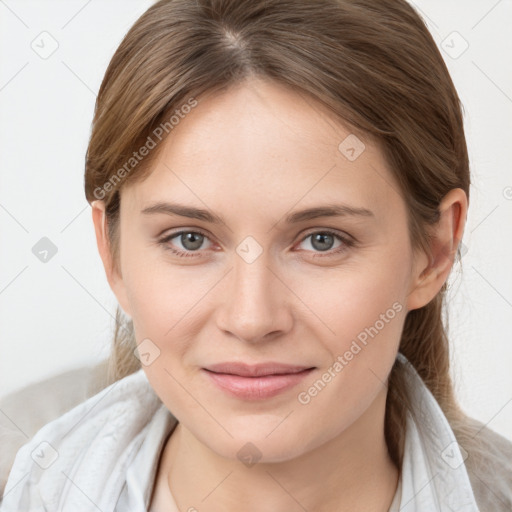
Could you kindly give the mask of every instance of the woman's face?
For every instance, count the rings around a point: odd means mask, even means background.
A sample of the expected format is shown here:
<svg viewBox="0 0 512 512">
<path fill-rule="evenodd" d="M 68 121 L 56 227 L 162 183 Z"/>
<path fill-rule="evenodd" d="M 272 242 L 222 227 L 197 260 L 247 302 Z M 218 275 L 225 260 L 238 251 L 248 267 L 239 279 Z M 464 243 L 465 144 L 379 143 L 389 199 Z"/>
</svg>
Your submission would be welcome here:
<svg viewBox="0 0 512 512">
<path fill-rule="evenodd" d="M 262 462 L 292 459 L 340 435 L 386 396 L 386 381 L 398 349 L 401 330 L 410 304 L 415 262 L 408 233 L 406 206 L 379 149 L 368 141 L 363 143 L 310 99 L 274 83 L 252 80 L 225 93 L 204 98 L 174 127 L 148 179 L 122 189 L 120 224 L 120 276 L 113 287 L 123 309 L 133 320 L 144 370 L 156 393 L 175 416 L 199 441 L 220 455 L 234 459 L 241 450 L 256 450 Z M 276 363 L 309 369 L 293 376 L 290 369 L 273 369 L 289 375 L 268 376 L 272 368 L 262 369 L 267 376 L 240 376 L 241 368 L 213 366 L 225 363 L 265 364 Z M 337 214 L 314 215 L 307 209 L 337 209 Z M 168 213 L 179 205 L 182 215 Z"/>
</svg>

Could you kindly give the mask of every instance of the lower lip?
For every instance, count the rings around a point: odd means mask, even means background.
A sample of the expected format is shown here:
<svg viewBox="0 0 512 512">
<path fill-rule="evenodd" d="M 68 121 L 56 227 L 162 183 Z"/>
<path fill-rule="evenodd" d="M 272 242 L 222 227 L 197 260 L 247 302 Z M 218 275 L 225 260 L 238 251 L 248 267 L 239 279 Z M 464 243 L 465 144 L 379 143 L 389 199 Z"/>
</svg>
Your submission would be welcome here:
<svg viewBox="0 0 512 512">
<path fill-rule="evenodd" d="M 288 374 L 271 375 L 258 377 L 246 377 L 230 374 L 215 373 L 207 370 L 202 369 L 214 383 L 222 390 L 235 397 L 246 400 L 258 400 L 270 398 L 279 394 L 295 386 L 313 371 L 313 368 L 296 373 Z"/>
</svg>

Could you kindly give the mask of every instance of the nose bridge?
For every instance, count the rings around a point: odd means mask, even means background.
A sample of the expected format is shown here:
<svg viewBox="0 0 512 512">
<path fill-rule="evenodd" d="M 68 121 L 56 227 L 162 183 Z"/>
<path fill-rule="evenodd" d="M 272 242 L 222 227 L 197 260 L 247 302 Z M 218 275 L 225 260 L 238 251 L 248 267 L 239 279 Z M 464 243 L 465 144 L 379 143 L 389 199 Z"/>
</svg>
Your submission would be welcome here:
<svg viewBox="0 0 512 512">
<path fill-rule="evenodd" d="M 269 268 L 270 264 L 266 253 L 262 253 L 254 259 L 245 257 L 244 253 L 234 255 L 233 270 L 230 274 L 230 284 L 227 288 L 227 295 L 222 308 L 223 312 L 220 323 L 222 329 L 230 332 L 239 338 L 248 341 L 258 341 L 268 334 L 287 329 L 288 325 L 283 290 L 279 289 L 282 285 Z"/>
</svg>

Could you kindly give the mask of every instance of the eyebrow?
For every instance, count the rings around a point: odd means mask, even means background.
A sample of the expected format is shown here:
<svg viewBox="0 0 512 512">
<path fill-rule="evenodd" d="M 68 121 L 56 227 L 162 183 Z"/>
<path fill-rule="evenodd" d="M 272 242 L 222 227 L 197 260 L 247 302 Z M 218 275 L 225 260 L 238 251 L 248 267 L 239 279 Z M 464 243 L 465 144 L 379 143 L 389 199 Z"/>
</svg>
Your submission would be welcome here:
<svg viewBox="0 0 512 512">
<path fill-rule="evenodd" d="M 292 224 L 322 217 L 338 217 L 351 216 L 374 217 L 373 212 L 365 208 L 357 207 L 341 204 L 327 204 L 298 211 L 288 214 L 285 218 L 286 223 Z M 176 203 L 158 202 L 141 210 L 141 214 L 162 214 L 173 215 L 191 218 L 214 224 L 225 224 L 222 217 L 213 213 L 208 210 L 183 205 Z"/>
</svg>

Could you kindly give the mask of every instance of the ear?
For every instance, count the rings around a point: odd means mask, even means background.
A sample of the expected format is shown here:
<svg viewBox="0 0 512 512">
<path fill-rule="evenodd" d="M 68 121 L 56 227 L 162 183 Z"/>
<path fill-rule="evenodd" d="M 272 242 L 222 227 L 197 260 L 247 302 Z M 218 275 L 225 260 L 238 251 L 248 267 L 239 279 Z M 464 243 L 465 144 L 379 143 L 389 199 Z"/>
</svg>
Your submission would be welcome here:
<svg viewBox="0 0 512 512">
<path fill-rule="evenodd" d="M 438 222 L 430 229 L 430 255 L 422 251 L 418 251 L 415 257 L 411 288 L 407 300 L 407 310 L 419 309 L 429 303 L 439 292 L 446 281 L 453 265 L 459 244 L 462 238 L 467 216 L 468 201 L 465 192 L 459 188 L 451 190 L 442 200 L 439 207 L 440 216 Z"/>
<path fill-rule="evenodd" d="M 123 310 L 127 315 L 131 316 L 131 312 L 127 296 L 126 289 L 120 269 L 114 263 L 108 236 L 107 221 L 105 210 L 105 203 L 101 200 L 96 200 L 91 203 L 92 209 L 92 216 L 98 249 L 105 271 L 108 282 L 111 288 Z"/>
</svg>

